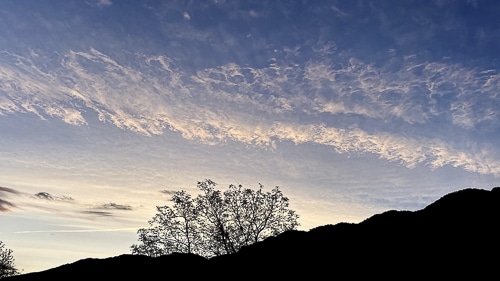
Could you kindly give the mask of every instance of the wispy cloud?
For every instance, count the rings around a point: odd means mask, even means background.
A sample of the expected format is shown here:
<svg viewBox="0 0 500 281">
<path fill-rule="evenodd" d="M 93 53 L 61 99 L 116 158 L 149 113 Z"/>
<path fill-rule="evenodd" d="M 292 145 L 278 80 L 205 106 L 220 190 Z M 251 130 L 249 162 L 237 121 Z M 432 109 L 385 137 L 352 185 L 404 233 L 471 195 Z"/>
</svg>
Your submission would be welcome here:
<svg viewBox="0 0 500 281">
<path fill-rule="evenodd" d="M 4 187 L 0 186 L 0 192 L 5 192 L 14 194 L 18 194 L 21 193 L 16 190 L 12 188 Z"/>
<path fill-rule="evenodd" d="M 49 213 L 57 214 L 62 217 L 85 219 L 88 215 L 102 217 L 110 217 L 115 215 L 113 211 L 133 211 L 134 209 L 131 205 L 125 204 L 119 204 L 111 202 L 105 203 L 88 202 L 80 200 L 76 200 L 72 197 L 64 195 L 53 195 L 52 193 L 44 192 L 39 192 L 33 195 L 25 194 L 31 200 L 23 200 L 19 207 L 21 209 L 31 209 L 42 210 Z M 1 205 L 14 207 L 14 205 L 6 201 L 1 203 Z M 0 188 L 0 194 L 2 191 Z"/>
<path fill-rule="evenodd" d="M 0 198 L 0 212 L 6 212 L 11 210 L 9 209 L 16 207 L 13 203 L 10 203 L 10 202 Z"/>
<path fill-rule="evenodd" d="M 3 59 L 7 60 L 4 64 L 0 64 L 0 92 L 6 94 L 0 98 L 0 115 L 10 114 L 16 112 L 32 113 L 45 121 L 45 116 L 50 116 L 59 118 L 70 124 L 77 125 L 81 125 L 86 123 L 78 107 L 75 108 L 71 101 L 67 101 L 69 89 L 55 77 L 48 73 L 43 72 L 34 62 L 27 58 L 14 54 L 6 52 L 0 52 L 0 62 Z"/>
<path fill-rule="evenodd" d="M 96 209 L 116 210 L 124 210 L 128 211 L 133 210 L 132 206 L 128 205 L 125 205 L 113 203 L 108 203 L 104 204 L 96 206 Z"/>
<path fill-rule="evenodd" d="M 97 6 L 100 7 L 107 7 L 112 5 L 113 4 L 111 0 L 97 0 Z"/>
<path fill-rule="evenodd" d="M 114 216 L 113 210 L 114 211 L 131 211 L 135 209 L 132 206 L 123 204 L 119 204 L 110 202 L 110 203 L 101 204 L 97 204 L 94 206 L 90 207 L 90 209 L 83 211 L 81 211 L 81 213 L 95 216 L 106 217 Z"/>
<path fill-rule="evenodd" d="M 33 230 L 19 231 L 13 233 L 18 234 L 49 233 L 83 233 L 104 232 L 122 232 L 137 231 L 138 227 L 136 228 L 121 228 L 99 229 L 63 229 L 41 230 Z"/>
<path fill-rule="evenodd" d="M 161 190 L 160 192 L 167 195 L 172 195 L 176 193 L 178 191 L 174 190 Z"/>
<path fill-rule="evenodd" d="M 354 58 L 332 61 L 331 57 L 340 56 L 334 43 L 318 45 L 312 51 L 317 55 L 302 65 L 292 63 L 285 58 L 279 59 L 263 68 L 254 68 L 233 63 L 200 70 L 193 73 L 176 68 L 167 56 L 151 57 L 136 55 L 131 57 L 133 64 L 123 65 L 95 49 L 85 52 L 70 51 L 60 57 L 61 65 L 49 73 L 37 67 L 39 57 L 25 57 L 3 52 L 1 57 L 14 63 L 0 65 L 1 92 L 6 93 L 0 101 L 0 114 L 6 115 L 15 112 L 33 113 L 43 119 L 49 116 L 59 118 L 69 124 L 76 125 L 89 124 L 82 113 L 88 110 L 96 112 L 100 121 L 110 123 L 120 128 L 146 135 L 160 135 L 167 129 L 178 132 L 185 138 L 211 144 L 218 144 L 235 141 L 250 145 L 275 148 L 279 141 L 286 140 L 299 144 L 309 142 L 330 146 L 339 153 L 372 153 L 383 159 L 400 163 L 410 168 L 420 164 L 435 168 L 449 165 L 477 173 L 500 175 L 498 160 L 482 156 L 489 154 L 483 149 L 477 154 L 460 150 L 447 142 L 446 137 L 436 133 L 433 137 L 414 133 L 410 136 L 396 135 L 387 130 L 386 123 L 401 122 L 411 125 L 428 126 L 430 130 L 434 121 L 451 120 L 448 126 L 455 126 L 456 130 L 468 130 L 484 123 L 494 124 L 498 119 L 498 104 L 494 102 L 500 89 L 500 75 L 493 71 L 470 69 L 446 61 L 422 62 L 415 55 L 395 59 L 382 66 L 375 66 Z M 367 127 L 345 118 L 343 122 L 334 122 L 347 114 L 378 122 L 377 128 Z"/>
<path fill-rule="evenodd" d="M 81 213 L 95 216 L 104 217 L 108 217 L 113 216 L 113 214 L 112 212 L 102 211 L 88 210 L 86 211 L 82 211 Z"/>
<path fill-rule="evenodd" d="M 465 128 L 471 128 L 483 122 L 498 120 L 498 116 L 495 112 L 497 105 L 493 102 L 497 96 L 496 92 L 500 85 L 498 73 L 487 72 L 464 68 L 456 64 L 443 62 L 415 62 L 412 56 L 398 62 L 401 65 L 396 68 L 390 64 L 382 68 L 378 68 L 355 59 L 350 59 L 342 68 L 327 62 L 310 62 L 306 67 L 304 73 L 310 88 L 316 95 L 313 108 L 319 112 L 325 112 L 333 114 L 356 114 L 376 119 L 399 118 L 410 124 L 417 123 L 428 124 L 435 118 L 449 118 L 453 120 L 453 124 Z"/>
<path fill-rule="evenodd" d="M 39 192 L 35 194 L 34 197 L 39 199 L 52 201 L 53 200 L 58 201 L 69 202 L 73 202 L 74 200 L 74 199 L 68 196 L 54 196 L 47 192 Z"/>
<path fill-rule="evenodd" d="M 16 205 L 10 202 L 5 199 L 0 198 L 0 212 L 7 212 L 16 207 Z M 16 194 L 18 194 L 20 193 L 16 190 L 11 188 L 5 187 L 1 187 L 0 185 L 0 196 L 5 197 L 3 196 L 7 197 L 8 196 L 4 193 Z"/>
</svg>

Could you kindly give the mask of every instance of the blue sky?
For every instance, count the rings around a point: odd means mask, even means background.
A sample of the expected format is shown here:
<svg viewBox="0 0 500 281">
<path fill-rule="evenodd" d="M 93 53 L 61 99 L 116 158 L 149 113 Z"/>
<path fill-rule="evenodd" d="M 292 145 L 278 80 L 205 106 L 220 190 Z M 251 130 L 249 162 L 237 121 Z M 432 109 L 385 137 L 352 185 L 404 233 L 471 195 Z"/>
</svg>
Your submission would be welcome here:
<svg viewBox="0 0 500 281">
<path fill-rule="evenodd" d="M 265 1 L 22 1 L 0 1 L 0 221 L 0 240 L 13 250 L 17 266 L 27 272 L 43 270 L 86 257 L 106 257 L 130 253 L 129 246 L 137 242 L 136 229 L 146 226 L 157 205 L 167 204 L 172 192 L 182 189 L 195 193 L 197 180 L 212 179 L 222 187 L 238 183 L 251 188 L 279 186 L 300 216 L 301 230 L 341 222 L 357 222 L 387 209 L 418 210 L 451 191 L 471 187 L 490 189 L 497 185 L 500 174 L 499 123 L 500 102 L 499 91 L 500 6 L 493 1 Z"/>
</svg>

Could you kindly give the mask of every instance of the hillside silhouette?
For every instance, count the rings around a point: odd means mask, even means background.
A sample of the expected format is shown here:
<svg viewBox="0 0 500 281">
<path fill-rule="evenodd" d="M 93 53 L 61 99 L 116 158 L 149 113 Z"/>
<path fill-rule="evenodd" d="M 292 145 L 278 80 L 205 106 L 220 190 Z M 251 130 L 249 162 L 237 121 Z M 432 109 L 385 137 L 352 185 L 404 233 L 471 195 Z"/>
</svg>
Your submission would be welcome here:
<svg viewBox="0 0 500 281">
<path fill-rule="evenodd" d="M 9 280 L 147 280 L 181 278 L 189 280 L 200 278 L 207 280 L 267 280 L 302 279 L 307 280 L 381 278 L 395 280 L 440 279 L 462 278 L 478 280 L 491 279 L 498 274 L 500 258 L 500 186 L 491 190 L 475 189 L 465 189 L 447 194 L 421 210 L 413 211 L 399 211 L 393 210 L 374 215 L 359 223 L 341 223 L 321 226 L 307 231 L 289 231 L 243 248 L 237 253 L 208 259 L 192 254 L 173 254 L 155 258 L 137 255 L 124 255 L 103 259 L 85 259 L 44 271 L 25 274 L 4 279 Z"/>
</svg>

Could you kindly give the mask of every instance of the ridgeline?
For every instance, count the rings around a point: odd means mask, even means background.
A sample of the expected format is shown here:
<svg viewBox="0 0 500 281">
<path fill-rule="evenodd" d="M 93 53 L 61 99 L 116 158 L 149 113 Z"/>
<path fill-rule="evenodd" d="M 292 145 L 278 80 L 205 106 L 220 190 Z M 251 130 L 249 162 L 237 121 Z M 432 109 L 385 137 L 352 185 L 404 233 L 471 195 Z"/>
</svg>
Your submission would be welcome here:
<svg viewBox="0 0 500 281">
<path fill-rule="evenodd" d="M 481 280 L 497 275 L 500 258 L 500 186 L 491 190 L 475 189 L 466 189 L 447 194 L 421 210 L 413 211 L 399 211 L 393 210 L 374 215 L 359 223 L 341 223 L 321 226 L 307 231 L 289 231 L 243 248 L 235 254 L 208 259 L 192 254 L 173 254 L 154 258 L 140 255 L 123 255 L 102 259 L 85 259 L 40 272 L 24 274 L 4 279 L 10 281 L 53 280 L 152 280 L 182 278 L 186 280 L 201 278 L 205 280 L 291 280 L 347 279 L 352 280 L 381 278 L 395 280 L 407 280 L 453 278 Z"/>
</svg>

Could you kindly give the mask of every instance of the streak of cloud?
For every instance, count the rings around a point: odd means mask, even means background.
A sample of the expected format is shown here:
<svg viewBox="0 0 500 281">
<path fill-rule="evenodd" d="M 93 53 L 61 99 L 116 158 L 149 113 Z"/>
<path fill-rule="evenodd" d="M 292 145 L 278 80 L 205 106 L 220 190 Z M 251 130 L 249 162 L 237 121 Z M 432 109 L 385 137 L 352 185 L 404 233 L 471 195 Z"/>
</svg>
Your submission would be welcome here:
<svg viewBox="0 0 500 281">
<path fill-rule="evenodd" d="M 0 198 L 0 212 L 8 212 L 12 210 L 10 209 L 17 207 L 16 205 L 4 199 Z M 18 194 L 20 193 L 16 190 L 11 188 L 5 187 L 0 186 L 0 195 L 4 196 L 3 195 L 3 193 Z"/>
<path fill-rule="evenodd" d="M 103 209 L 120 210 L 124 210 L 128 211 L 133 210 L 132 206 L 128 205 L 125 205 L 113 203 L 105 203 L 107 204 L 103 204 L 95 207 L 97 208 L 95 209 Z"/>
<path fill-rule="evenodd" d="M 54 201 L 71 202 L 75 200 L 71 197 L 67 196 L 54 196 L 47 192 L 39 192 L 34 195 L 35 198 L 45 200 Z"/>
<path fill-rule="evenodd" d="M 172 195 L 176 193 L 178 191 L 172 190 L 161 190 L 160 192 L 167 195 Z"/>
<path fill-rule="evenodd" d="M 0 186 L 0 192 L 6 192 L 14 194 L 18 194 L 21 193 L 16 190 L 12 188 L 4 187 Z"/>
<path fill-rule="evenodd" d="M 97 6 L 100 7 L 107 7 L 112 5 L 113 4 L 111 0 L 98 0 L 97 2 Z"/>
<path fill-rule="evenodd" d="M 138 227 L 136 228 L 123 228 L 101 229 L 64 229 L 42 230 L 33 230 L 17 231 L 13 233 L 18 234 L 27 234 L 46 233 L 83 233 L 104 232 L 119 232 L 126 231 L 124 232 L 133 231 L 137 231 Z"/>
<path fill-rule="evenodd" d="M 17 207 L 12 203 L 11 203 L 8 201 L 1 199 L 0 200 L 0 212 L 7 212 L 11 210 L 11 208 Z"/>
<path fill-rule="evenodd" d="M 80 213 L 84 214 L 96 216 L 103 217 L 109 217 L 113 216 L 113 213 L 111 212 L 101 211 L 97 211 L 89 210 L 87 211 L 83 211 Z"/>
</svg>

